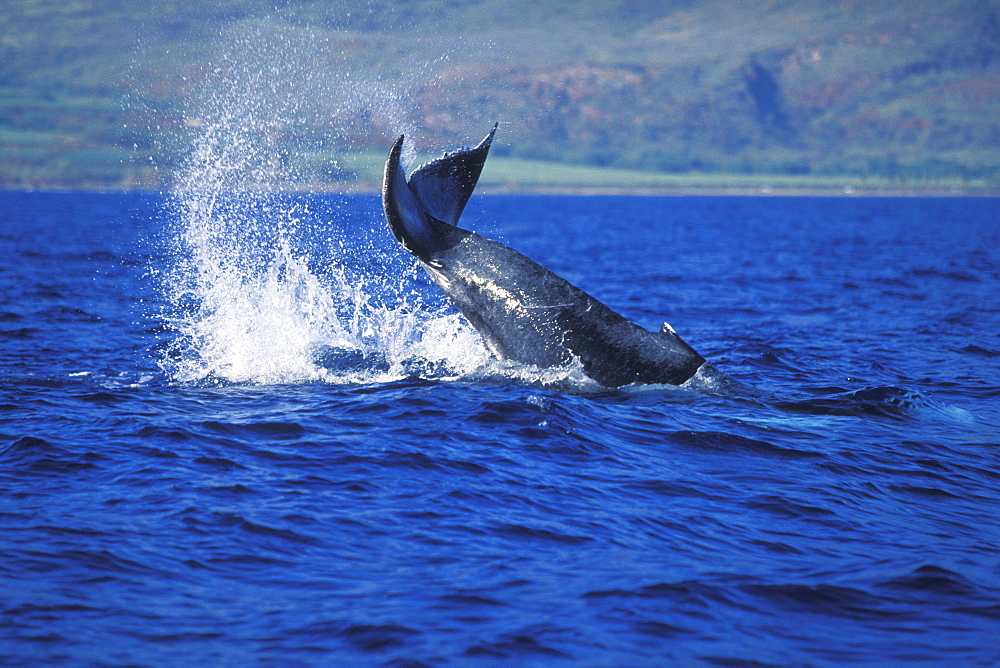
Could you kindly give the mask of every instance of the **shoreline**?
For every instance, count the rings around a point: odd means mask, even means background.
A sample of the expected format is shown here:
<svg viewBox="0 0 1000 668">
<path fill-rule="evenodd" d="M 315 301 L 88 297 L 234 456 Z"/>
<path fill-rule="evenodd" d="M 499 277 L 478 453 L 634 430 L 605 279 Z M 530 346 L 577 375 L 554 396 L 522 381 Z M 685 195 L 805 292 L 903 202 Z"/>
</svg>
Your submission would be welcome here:
<svg viewBox="0 0 1000 668">
<path fill-rule="evenodd" d="M 1000 189 L 971 190 L 935 188 L 889 188 L 883 189 L 846 188 L 767 187 L 751 188 L 707 186 L 703 187 L 643 187 L 629 188 L 617 186 L 602 187 L 584 186 L 523 187 L 481 184 L 476 194 L 496 196 L 657 197 L 760 197 L 905 198 L 1000 198 Z M 168 188 L 128 187 L 114 187 L 82 184 L 70 186 L 49 186 L 33 187 L 0 185 L 0 192 L 70 194 L 74 193 L 166 195 L 172 191 Z M 368 185 L 357 187 L 336 187 L 315 184 L 311 186 L 296 187 L 247 189 L 252 192 L 271 192 L 278 194 L 381 195 L 381 188 Z"/>
</svg>

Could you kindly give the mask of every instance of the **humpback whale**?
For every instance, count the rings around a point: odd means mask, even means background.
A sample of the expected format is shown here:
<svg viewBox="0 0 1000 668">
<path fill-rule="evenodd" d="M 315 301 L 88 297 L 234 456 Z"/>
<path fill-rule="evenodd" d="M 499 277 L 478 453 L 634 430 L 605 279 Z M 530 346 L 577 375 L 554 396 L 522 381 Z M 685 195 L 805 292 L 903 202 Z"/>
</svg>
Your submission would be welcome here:
<svg viewBox="0 0 1000 668">
<path fill-rule="evenodd" d="M 407 179 L 400 157 L 405 136 L 398 137 L 390 151 L 385 166 L 382 196 L 384 212 L 391 231 L 404 248 L 416 257 L 434 282 L 479 333 L 493 356 L 544 368 L 566 366 L 579 362 L 587 376 L 605 387 L 614 388 L 632 384 L 682 384 L 694 377 L 726 379 L 666 324 L 656 333 L 634 324 L 582 290 L 509 247 L 456 226 L 479 178 L 496 131 L 496 124 L 479 145 L 450 152 L 417 168 Z"/>
</svg>

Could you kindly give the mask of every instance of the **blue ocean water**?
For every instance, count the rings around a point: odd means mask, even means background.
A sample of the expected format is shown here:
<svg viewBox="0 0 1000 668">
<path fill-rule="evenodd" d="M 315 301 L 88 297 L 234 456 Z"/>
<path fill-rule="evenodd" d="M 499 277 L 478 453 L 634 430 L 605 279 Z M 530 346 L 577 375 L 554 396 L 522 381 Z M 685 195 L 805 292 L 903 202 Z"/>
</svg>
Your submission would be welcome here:
<svg viewBox="0 0 1000 668">
<path fill-rule="evenodd" d="M 469 328 L 389 236 L 376 196 L 230 195 L 189 191 L 179 196 L 0 192 L 0 664 L 300 664 L 832 664 L 854 662 L 982 665 L 1000 663 L 1000 211 L 996 199 L 474 196 L 462 222 L 511 245 L 649 329 L 667 321 L 718 368 L 755 391 L 733 396 L 662 387 L 598 391 L 574 369 L 535 370 L 490 360 Z"/>
</svg>

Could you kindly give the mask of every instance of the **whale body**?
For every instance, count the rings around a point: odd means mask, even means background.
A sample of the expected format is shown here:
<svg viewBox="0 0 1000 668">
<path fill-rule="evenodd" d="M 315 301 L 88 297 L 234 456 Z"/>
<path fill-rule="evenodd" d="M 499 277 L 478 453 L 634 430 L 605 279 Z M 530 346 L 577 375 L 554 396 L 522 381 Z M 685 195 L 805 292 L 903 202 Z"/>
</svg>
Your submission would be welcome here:
<svg viewBox="0 0 1000 668">
<path fill-rule="evenodd" d="M 725 379 L 667 325 L 655 333 L 634 324 L 582 290 L 509 247 L 456 226 L 477 182 L 496 130 L 496 125 L 478 146 L 454 151 L 417 168 L 408 179 L 399 159 L 405 137 L 400 136 L 390 150 L 385 167 L 382 197 L 386 219 L 395 238 L 418 259 L 433 281 L 480 334 L 492 355 L 543 368 L 567 366 L 579 362 L 587 376 L 608 389 L 633 384 L 683 384 L 694 376 Z"/>
</svg>

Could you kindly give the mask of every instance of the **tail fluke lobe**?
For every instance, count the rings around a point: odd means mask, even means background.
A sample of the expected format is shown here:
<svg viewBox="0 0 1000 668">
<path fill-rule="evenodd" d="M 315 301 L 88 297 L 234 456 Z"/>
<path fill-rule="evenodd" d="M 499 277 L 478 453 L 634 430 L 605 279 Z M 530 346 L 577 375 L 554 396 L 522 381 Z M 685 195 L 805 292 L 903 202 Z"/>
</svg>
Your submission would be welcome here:
<svg viewBox="0 0 1000 668">
<path fill-rule="evenodd" d="M 385 167 L 382 195 L 384 213 L 394 236 L 408 251 L 421 258 L 426 258 L 431 251 L 436 234 L 430 217 L 424 207 L 408 186 L 400 159 L 404 136 L 400 135 L 390 150 Z"/>
<path fill-rule="evenodd" d="M 436 219 L 452 225 L 456 225 L 478 181 L 489 151 L 497 127 L 496 123 L 490 132 L 476 147 L 454 151 L 421 166 L 411 174 L 408 183 L 412 191 L 424 206 L 425 210 Z"/>
</svg>

